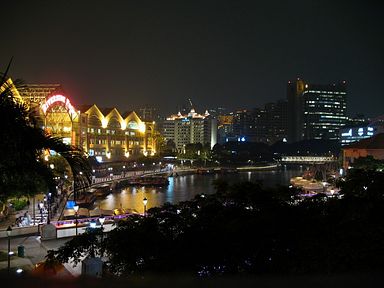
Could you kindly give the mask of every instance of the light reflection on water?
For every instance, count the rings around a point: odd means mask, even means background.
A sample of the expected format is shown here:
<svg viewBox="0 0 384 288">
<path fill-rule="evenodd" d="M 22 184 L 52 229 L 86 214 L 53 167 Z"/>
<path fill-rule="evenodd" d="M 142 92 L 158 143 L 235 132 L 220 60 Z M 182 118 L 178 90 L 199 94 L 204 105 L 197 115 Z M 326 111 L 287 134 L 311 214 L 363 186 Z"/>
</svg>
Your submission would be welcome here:
<svg viewBox="0 0 384 288">
<path fill-rule="evenodd" d="M 262 181 L 264 187 L 272 187 L 278 185 L 289 185 L 290 178 L 302 175 L 302 169 L 291 170 L 282 168 L 282 170 L 242 172 L 235 174 L 219 175 L 221 174 L 203 175 L 199 175 L 195 174 L 175 177 L 169 177 L 169 185 L 165 187 L 138 187 L 128 186 L 122 189 L 114 191 L 103 199 L 96 201 L 95 206 L 104 209 L 113 209 L 117 208 L 132 209 L 142 213 L 144 208 L 143 203 L 143 197 L 148 198 L 147 209 L 157 206 L 160 206 L 166 202 L 175 203 L 192 199 L 194 196 L 202 193 L 207 194 L 214 194 L 215 190 L 212 184 L 213 180 L 221 178 L 231 183 L 242 181 Z"/>
</svg>

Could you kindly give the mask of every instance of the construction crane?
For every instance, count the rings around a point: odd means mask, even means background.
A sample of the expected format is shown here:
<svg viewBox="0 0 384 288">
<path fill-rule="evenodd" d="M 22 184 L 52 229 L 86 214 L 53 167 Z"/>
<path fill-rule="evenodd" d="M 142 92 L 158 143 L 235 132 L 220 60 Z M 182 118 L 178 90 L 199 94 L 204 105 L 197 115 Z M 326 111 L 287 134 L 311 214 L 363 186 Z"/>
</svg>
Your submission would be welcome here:
<svg viewBox="0 0 384 288">
<path fill-rule="evenodd" d="M 192 102 L 190 98 L 188 98 L 188 100 L 191 106 L 192 109 L 193 107 L 193 106 Z"/>
</svg>

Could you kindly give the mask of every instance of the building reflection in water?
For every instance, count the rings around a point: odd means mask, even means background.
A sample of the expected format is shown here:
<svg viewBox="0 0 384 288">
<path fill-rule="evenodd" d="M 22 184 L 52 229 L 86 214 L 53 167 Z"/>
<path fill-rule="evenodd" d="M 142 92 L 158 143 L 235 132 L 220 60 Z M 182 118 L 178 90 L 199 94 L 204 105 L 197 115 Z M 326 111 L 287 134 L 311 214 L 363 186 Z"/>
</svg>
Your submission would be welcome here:
<svg viewBox="0 0 384 288">
<path fill-rule="evenodd" d="M 293 170 L 289 169 L 283 169 L 274 171 L 261 171 L 243 172 L 234 174 L 222 175 L 217 174 L 209 175 L 190 175 L 174 177 L 169 177 L 169 185 L 165 187 L 136 187 L 128 186 L 122 189 L 113 191 L 106 197 L 97 201 L 94 206 L 103 209 L 113 209 L 118 208 L 133 209 L 139 212 L 143 210 L 143 203 L 142 201 L 145 196 L 148 200 L 148 209 L 156 206 L 160 206 L 167 202 L 176 204 L 182 201 L 187 201 L 192 199 L 199 194 L 214 194 L 215 190 L 212 184 L 213 180 L 221 178 L 231 183 L 242 181 L 262 181 L 264 186 L 270 187 L 278 185 L 289 185 L 290 178 L 297 176 L 301 176 L 303 170 L 297 169 Z"/>
</svg>

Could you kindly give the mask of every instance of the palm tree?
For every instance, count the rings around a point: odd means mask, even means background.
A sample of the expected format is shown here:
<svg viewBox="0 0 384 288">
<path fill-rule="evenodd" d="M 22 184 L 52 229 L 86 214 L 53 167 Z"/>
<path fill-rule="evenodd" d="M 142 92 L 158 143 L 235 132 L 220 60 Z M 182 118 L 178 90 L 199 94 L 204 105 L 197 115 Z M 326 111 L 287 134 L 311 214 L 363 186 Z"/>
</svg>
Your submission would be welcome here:
<svg viewBox="0 0 384 288">
<path fill-rule="evenodd" d="M 49 150 L 53 150 L 64 158 L 68 163 L 74 176 L 75 186 L 80 187 L 85 187 L 90 184 L 91 176 L 91 168 L 82 150 L 64 143 L 61 138 L 53 137 L 37 126 L 35 119 L 33 115 L 26 105 L 15 96 L 15 89 L 19 88 L 24 84 L 19 80 L 12 82 L 9 78 L 7 81 L 7 73 L 0 73 L 1 80 L 0 85 L 0 151 L 1 155 L 0 160 L 0 202 L 12 196 L 34 195 L 40 192 L 45 191 L 56 192 L 53 172 L 46 164 L 42 156 L 44 151 Z"/>
</svg>

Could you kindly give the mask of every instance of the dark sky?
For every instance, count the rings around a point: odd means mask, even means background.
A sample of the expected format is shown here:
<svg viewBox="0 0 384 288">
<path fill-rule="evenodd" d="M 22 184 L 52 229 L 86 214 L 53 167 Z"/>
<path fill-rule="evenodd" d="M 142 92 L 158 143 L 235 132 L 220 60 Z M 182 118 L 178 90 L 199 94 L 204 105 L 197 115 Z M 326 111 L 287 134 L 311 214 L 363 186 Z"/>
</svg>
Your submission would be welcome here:
<svg viewBox="0 0 384 288">
<path fill-rule="evenodd" d="M 265 102 L 286 98 L 286 81 L 299 77 L 311 83 L 325 84 L 346 80 L 348 84 L 348 106 L 349 114 L 363 113 L 369 116 L 383 115 L 384 55 L 384 6 L 382 1 L 340 1 L 334 0 L 270 1 L 186 1 L 112 1 L 65 0 L 59 1 L 12 1 L 1 5 L 2 38 L 0 48 L 0 69 L 4 70 L 11 56 L 15 57 L 11 71 L 12 78 L 21 78 L 28 83 L 61 83 L 75 105 L 96 103 L 99 107 L 116 107 L 121 111 L 136 109 L 146 104 L 157 106 L 164 113 L 174 112 L 190 98 L 199 112 L 211 107 L 223 106 L 230 109 L 261 107 Z"/>
</svg>

